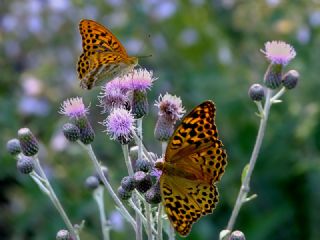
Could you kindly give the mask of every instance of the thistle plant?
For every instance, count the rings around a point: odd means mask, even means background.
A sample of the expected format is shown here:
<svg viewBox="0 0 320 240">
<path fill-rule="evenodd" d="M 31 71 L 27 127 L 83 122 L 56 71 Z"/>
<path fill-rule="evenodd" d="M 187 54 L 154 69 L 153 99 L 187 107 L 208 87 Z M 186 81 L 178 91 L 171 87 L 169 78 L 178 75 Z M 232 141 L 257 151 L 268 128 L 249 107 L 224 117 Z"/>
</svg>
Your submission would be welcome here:
<svg viewBox="0 0 320 240">
<path fill-rule="evenodd" d="M 220 239 L 227 239 L 234 228 L 238 215 L 243 204 L 258 196 L 255 194 L 248 196 L 250 189 L 250 183 L 252 174 L 260 151 L 268 120 L 271 108 L 274 104 L 282 102 L 281 97 L 286 91 L 295 88 L 298 82 L 299 74 L 296 70 L 290 70 L 283 74 L 284 68 L 296 55 L 294 48 L 290 45 L 281 41 L 273 41 L 265 43 L 265 49 L 261 50 L 261 51 L 270 62 L 270 63 L 264 76 L 263 82 L 264 86 L 256 83 L 249 88 L 248 94 L 250 98 L 256 105 L 258 109 L 257 115 L 260 119 L 260 124 L 255 144 L 248 164 L 244 167 L 241 181 L 242 183 L 238 194 L 237 199 L 228 223 L 226 231 L 222 231 L 220 234 Z M 262 102 L 264 99 L 264 106 L 262 106 Z M 231 236 L 230 239 L 234 239 Z"/>
<path fill-rule="evenodd" d="M 160 179 L 162 172 L 156 165 L 162 165 L 168 142 L 174 133 L 176 122 L 180 120 L 186 112 L 179 97 L 167 93 L 158 97 L 154 104 L 158 111 L 154 132 L 154 136 L 161 148 L 161 157 L 147 150 L 143 143 L 143 120 L 149 112 L 148 92 L 151 88 L 155 79 L 152 72 L 145 69 L 138 69 L 126 75 L 116 78 L 102 86 L 98 99 L 104 119 L 101 123 L 106 134 L 105 138 L 117 142 L 123 153 L 123 163 L 127 169 L 120 183 L 114 183 L 109 175 L 107 166 L 103 166 L 94 153 L 95 125 L 90 123 L 90 111 L 81 97 L 76 97 L 65 100 L 61 105 L 59 113 L 67 117 L 68 121 L 63 126 L 61 130 L 68 141 L 81 147 L 91 161 L 95 172 L 85 180 L 85 186 L 90 190 L 99 210 L 99 216 L 103 240 L 109 240 L 112 233 L 112 227 L 105 211 L 104 200 L 105 190 L 112 198 L 116 208 L 130 225 L 134 231 L 136 240 L 142 240 L 145 235 L 148 240 L 164 240 L 163 233 L 167 234 L 170 240 L 175 239 L 175 231 L 164 212 L 163 201 Z M 266 43 L 265 49 L 261 51 L 270 62 L 262 84 L 256 83 L 249 88 L 248 94 L 250 99 L 256 104 L 258 111 L 257 115 L 260 119 L 260 124 L 255 145 L 249 162 L 243 170 L 242 184 L 231 216 L 229 220 L 227 228 L 220 233 L 220 239 L 246 239 L 242 232 L 233 230 L 242 205 L 254 198 L 255 194 L 248 196 L 250 187 L 250 181 L 261 146 L 269 115 L 271 106 L 281 102 L 281 98 L 286 91 L 295 88 L 298 82 L 299 74 L 296 70 L 290 70 L 284 74 L 284 68 L 295 56 L 295 51 L 290 45 L 283 42 L 274 41 Z M 54 191 L 40 164 L 38 156 L 39 144 L 33 133 L 27 128 L 23 128 L 18 131 L 18 137 L 10 140 L 6 143 L 8 152 L 17 159 L 17 168 L 20 173 L 29 175 L 39 187 L 42 192 L 47 195 L 61 216 L 67 228 L 57 231 L 56 239 L 80 240 L 81 230 L 85 226 L 83 221 L 80 225 L 72 224 Z M 225 159 L 226 155 L 221 149 L 217 149 L 216 153 L 219 159 Z M 211 123 L 198 128 L 213 127 Z M 221 143 L 218 139 L 216 142 L 219 147 Z M 179 173 L 187 177 L 188 173 Z M 117 185 L 116 190 L 111 185 Z M 214 106 L 211 101 L 209 106 Z"/>
</svg>

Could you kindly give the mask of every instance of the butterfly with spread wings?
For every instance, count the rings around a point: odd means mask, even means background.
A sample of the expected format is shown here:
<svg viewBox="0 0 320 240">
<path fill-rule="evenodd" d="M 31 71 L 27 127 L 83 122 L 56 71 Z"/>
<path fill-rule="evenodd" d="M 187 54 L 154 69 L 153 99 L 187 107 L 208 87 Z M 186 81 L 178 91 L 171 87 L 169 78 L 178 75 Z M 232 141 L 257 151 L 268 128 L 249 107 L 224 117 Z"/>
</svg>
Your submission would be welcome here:
<svg viewBox="0 0 320 240">
<path fill-rule="evenodd" d="M 157 161 L 155 167 L 162 171 L 160 178 L 160 189 L 164 208 L 172 225 L 180 235 L 185 236 L 189 234 L 193 223 L 197 221 L 202 216 L 212 213 L 218 200 L 218 192 L 215 183 L 219 181 L 224 172 L 227 156 L 222 143 L 219 139 L 217 129 L 215 123 L 215 106 L 213 102 L 209 101 L 205 101 L 193 109 L 181 122 L 170 139 L 168 143 L 163 161 Z"/>
</svg>

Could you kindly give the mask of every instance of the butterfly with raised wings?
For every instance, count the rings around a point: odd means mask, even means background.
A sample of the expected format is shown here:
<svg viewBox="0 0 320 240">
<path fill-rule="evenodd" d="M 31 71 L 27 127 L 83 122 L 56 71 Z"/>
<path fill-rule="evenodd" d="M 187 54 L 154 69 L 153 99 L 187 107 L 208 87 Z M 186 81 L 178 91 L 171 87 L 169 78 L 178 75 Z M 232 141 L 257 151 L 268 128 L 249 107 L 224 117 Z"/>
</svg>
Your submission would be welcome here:
<svg viewBox="0 0 320 240">
<path fill-rule="evenodd" d="M 155 167 L 163 172 L 160 177 L 160 189 L 164 208 L 172 225 L 179 234 L 183 236 L 188 235 L 191 230 L 192 224 L 196 222 L 199 218 L 212 212 L 218 201 L 218 192 L 215 183 L 219 181 L 224 172 L 225 167 L 227 163 L 227 155 L 222 143 L 219 139 L 217 129 L 215 123 L 215 104 L 211 101 L 206 101 L 195 107 L 181 122 L 170 139 L 168 143 L 163 161 L 157 161 Z"/>
<path fill-rule="evenodd" d="M 138 63 L 138 58 L 128 56 L 126 50 L 121 43 L 112 33 L 112 32 L 102 25 L 92 20 L 84 19 L 79 22 L 79 28 L 82 39 L 83 52 L 80 56 L 78 61 L 77 68 L 78 76 L 80 80 L 80 86 L 85 89 L 90 89 L 101 82 L 110 80 L 116 77 L 124 75 L 130 72 Z"/>
</svg>

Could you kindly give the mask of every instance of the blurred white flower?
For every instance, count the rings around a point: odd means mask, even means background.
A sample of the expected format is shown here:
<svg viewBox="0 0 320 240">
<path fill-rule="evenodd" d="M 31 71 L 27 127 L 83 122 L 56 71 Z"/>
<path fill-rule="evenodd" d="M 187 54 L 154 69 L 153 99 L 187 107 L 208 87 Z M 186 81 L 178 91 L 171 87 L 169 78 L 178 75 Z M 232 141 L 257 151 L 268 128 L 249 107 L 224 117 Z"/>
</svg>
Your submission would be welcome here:
<svg viewBox="0 0 320 240">
<path fill-rule="evenodd" d="M 42 83 L 39 79 L 32 75 L 27 74 L 23 74 L 21 78 L 21 84 L 24 91 L 24 94 L 28 96 L 37 96 L 41 94 L 43 90 L 43 85 Z"/>
</svg>

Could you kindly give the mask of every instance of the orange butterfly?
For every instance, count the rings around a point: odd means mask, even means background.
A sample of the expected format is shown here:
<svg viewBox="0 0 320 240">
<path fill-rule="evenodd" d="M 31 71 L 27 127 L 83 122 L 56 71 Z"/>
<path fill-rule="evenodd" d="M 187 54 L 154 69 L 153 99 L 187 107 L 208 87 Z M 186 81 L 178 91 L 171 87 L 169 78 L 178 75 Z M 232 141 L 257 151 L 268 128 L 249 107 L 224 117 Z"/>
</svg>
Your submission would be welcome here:
<svg viewBox="0 0 320 240">
<path fill-rule="evenodd" d="M 92 20 L 83 19 L 79 24 L 79 28 L 82 39 L 83 52 L 80 56 L 77 66 L 77 70 L 80 81 L 80 86 L 86 89 L 90 89 L 97 84 L 97 82 L 104 80 L 110 80 L 116 77 L 129 73 L 138 63 L 138 57 L 129 57 L 125 49 L 117 38 L 106 28 L 102 25 Z"/>
<path fill-rule="evenodd" d="M 218 200 L 218 192 L 215 183 L 219 181 L 224 172 L 227 156 L 222 143 L 219 139 L 217 130 L 214 119 L 215 117 L 215 106 L 213 102 L 209 101 L 205 101 L 193 109 L 182 121 L 173 134 L 168 143 L 163 162 L 156 162 L 155 167 L 163 171 L 160 177 L 160 187 L 164 208 L 171 223 L 175 229 L 180 235 L 185 236 L 189 234 L 193 223 L 197 221 L 202 216 L 212 213 Z"/>
</svg>

